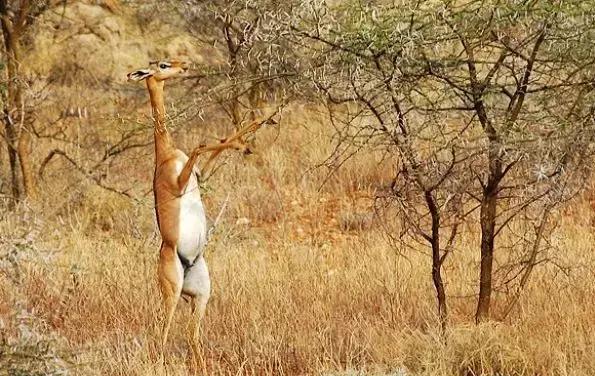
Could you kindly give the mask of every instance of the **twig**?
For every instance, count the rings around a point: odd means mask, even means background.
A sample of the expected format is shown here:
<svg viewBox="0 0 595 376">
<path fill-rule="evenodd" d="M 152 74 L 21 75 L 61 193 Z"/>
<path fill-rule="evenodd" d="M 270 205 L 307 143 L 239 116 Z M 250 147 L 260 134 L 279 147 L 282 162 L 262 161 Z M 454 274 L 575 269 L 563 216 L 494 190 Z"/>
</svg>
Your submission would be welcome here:
<svg viewBox="0 0 595 376">
<path fill-rule="evenodd" d="M 207 233 L 207 243 L 209 242 L 211 238 L 214 231 L 219 223 L 224 212 L 229 202 L 229 200 L 230 194 L 228 193 L 225 200 L 222 205 L 217 216 L 214 221 L 212 226 L 209 229 Z"/>
</svg>

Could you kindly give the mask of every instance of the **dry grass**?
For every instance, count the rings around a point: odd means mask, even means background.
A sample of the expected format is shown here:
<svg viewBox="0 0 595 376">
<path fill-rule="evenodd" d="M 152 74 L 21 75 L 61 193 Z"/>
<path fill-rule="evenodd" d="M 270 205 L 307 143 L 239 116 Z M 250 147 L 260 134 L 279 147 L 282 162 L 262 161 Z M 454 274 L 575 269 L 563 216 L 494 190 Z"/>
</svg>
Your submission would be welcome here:
<svg viewBox="0 0 595 376">
<path fill-rule="evenodd" d="M 592 251 L 590 239 L 563 239 L 568 248 L 567 260 L 583 264 L 567 277 L 556 275 L 554 268 L 541 270 L 524 296 L 518 311 L 506 322 L 475 326 L 468 323 L 473 309 L 474 298 L 451 298 L 452 324 L 444 340 L 438 332 L 426 257 L 419 256 L 406 260 L 381 243 L 374 234 L 363 234 L 356 240 L 345 240 L 326 247 L 294 242 L 232 227 L 220 231 L 234 235 L 213 242 L 208 257 L 214 284 L 214 294 L 209 306 L 203 333 L 208 374 L 315 374 L 354 370 L 389 374 L 403 368 L 416 375 L 500 374 L 505 375 L 586 375 L 595 373 L 593 326 L 593 301 L 592 266 L 582 255 Z M 157 330 L 159 297 L 154 277 L 157 244 L 153 241 L 128 239 L 123 242 L 73 231 L 49 242 L 47 250 L 20 248 L 21 280 L 12 281 L 4 276 L 1 290 L 3 326 L 9 342 L 21 339 L 24 324 L 44 334 L 55 352 L 69 352 L 77 359 L 70 367 L 76 373 L 127 375 L 163 374 L 165 370 L 158 361 L 155 349 Z M 174 374 L 186 375 L 188 359 L 184 322 L 188 319 L 188 307 L 182 303 L 177 315 L 166 368 Z M 473 286 L 459 281 L 473 281 L 475 274 L 472 255 L 461 255 L 448 266 L 449 292 L 452 296 L 468 294 Z M 35 317 L 35 321 L 26 320 L 16 307 Z M 33 251 L 48 255 L 46 262 Z M 53 254 L 49 248 L 60 247 Z M 49 335 L 61 340 L 52 342 Z"/>
<path fill-rule="evenodd" d="M 299 375 L 304 374 L 353 375 L 366 374 L 415 375 L 595 375 L 595 340 L 591 334 L 594 326 L 593 243 L 589 221 L 565 218 L 554 239 L 565 253 L 557 256 L 558 264 L 572 266 L 565 274 L 551 264 L 538 269 L 516 310 L 504 321 L 477 326 L 470 324 L 474 308 L 477 271 L 477 235 L 469 231 L 446 267 L 447 289 L 450 296 L 451 324 L 444 338 L 439 333 L 426 250 L 405 252 L 406 258 L 388 246 L 374 223 L 358 219 L 371 191 L 370 185 L 318 189 L 325 176 L 317 172 L 304 177 L 303 172 L 311 161 L 303 162 L 300 158 L 329 150 L 319 132 L 305 132 L 289 126 L 269 149 L 261 148 L 261 160 L 241 160 L 235 157 L 213 179 L 205 199 L 212 214 L 229 192 L 233 203 L 207 252 L 214 286 L 204 325 L 203 337 L 207 374 Z M 0 364 L 14 374 L 58 374 L 67 368 L 73 374 L 139 375 L 188 374 L 189 356 L 185 324 L 190 308 L 182 302 L 177 313 L 165 366 L 159 362 L 156 349 L 160 316 L 160 298 L 155 278 L 158 239 L 152 231 L 151 197 L 134 203 L 84 184 L 76 189 L 76 200 L 53 200 L 7 214 L 0 223 L 2 271 L 0 275 Z M 347 164 L 341 178 L 356 179 L 362 161 Z M 588 204 L 573 209 L 573 217 L 591 216 Z M 506 296 L 496 294 L 494 312 L 502 310 Z M 36 364 L 12 355 L 9 368 L 8 353 L 37 358 Z M 277 136 L 268 130 L 259 142 L 264 145 Z M 236 224 L 236 218 L 248 217 L 250 224 Z M 383 176 L 382 166 L 378 166 L 374 174 Z"/>
</svg>

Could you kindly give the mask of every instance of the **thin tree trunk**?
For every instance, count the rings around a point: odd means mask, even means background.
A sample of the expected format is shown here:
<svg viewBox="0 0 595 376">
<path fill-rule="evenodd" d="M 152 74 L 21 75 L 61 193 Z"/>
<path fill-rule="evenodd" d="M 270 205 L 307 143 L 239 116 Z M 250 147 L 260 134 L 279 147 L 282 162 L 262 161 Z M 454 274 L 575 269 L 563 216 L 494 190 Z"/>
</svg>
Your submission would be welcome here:
<svg viewBox="0 0 595 376">
<path fill-rule="evenodd" d="M 30 198 L 35 198 L 37 194 L 36 183 L 33 172 L 33 167 L 31 161 L 31 139 L 27 129 L 22 128 L 21 131 L 21 135 L 18 142 L 18 154 L 20 163 L 22 179 L 23 179 L 23 189 L 25 197 Z"/>
<path fill-rule="evenodd" d="M 492 288 L 492 277 L 495 237 L 496 235 L 496 221 L 499 184 L 502 178 L 502 165 L 499 154 L 497 138 L 490 138 L 490 150 L 488 151 L 489 167 L 489 173 L 487 183 L 484 188 L 480 212 L 481 236 L 480 282 L 478 303 L 475 318 L 477 324 L 489 318 Z"/>
<path fill-rule="evenodd" d="M 4 121 L 5 125 L 5 131 L 7 139 L 7 151 L 9 159 L 9 165 L 11 176 L 11 192 L 12 198 L 10 206 L 13 206 L 16 201 L 20 198 L 19 180 L 18 171 L 18 167 L 17 142 L 18 142 L 12 119 L 8 113 L 8 111 L 5 111 L 5 117 Z"/>
<path fill-rule="evenodd" d="M 6 0 L 0 0 L 0 20 L 2 28 L 7 65 L 7 93 L 4 108 L 5 117 L 4 122 L 9 145 L 8 146 L 11 172 L 11 190 L 15 200 L 21 199 L 23 195 L 27 197 L 35 196 L 36 189 L 30 153 L 30 136 L 25 127 L 25 117 L 22 98 L 22 86 L 20 78 L 20 45 L 21 29 L 24 25 L 23 20 L 14 21 L 11 17 Z M 18 165 L 23 179 L 24 192 L 20 192 L 19 186 Z M 29 4 L 27 0 L 20 4 L 22 11 L 26 11 Z M 20 112 L 19 123 L 15 118 L 16 112 Z"/>
<path fill-rule="evenodd" d="M 439 209 L 431 192 L 427 191 L 423 194 L 432 219 L 431 235 L 429 240 L 431 244 L 432 252 L 432 278 L 436 293 L 438 305 L 438 312 L 442 330 L 445 331 L 447 324 L 447 307 L 445 289 L 441 274 L 441 270 L 442 262 L 440 254 L 440 214 Z"/>
<path fill-rule="evenodd" d="M 13 40 L 12 49 L 9 59 L 13 60 L 14 67 L 9 72 L 9 80 L 13 83 L 12 92 L 8 91 L 11 98 L 9 98 L 10 109 L 15 115 L 13 118 L 18 140 L 16 146 L 20 166 L 23 189 L 23 196 L 27 198 L 35 198 L 36 194 L 36 183 L 33 171 L 33 165 L 31 161 L 31 139 L 29 130 L 27 129 L 26 116 L 23 103 L 21 78 L 19 76 L 19 67 L 20 45 L 18 40 Z M 16 113 L 19 113 L 19 121 L 16 125 Z"/>
<path fill-rule="evenodd" d="M 439 242 L 437 238 L 436 244 L 432 243 L 432 278 L 436 292 L 437 299 L 438 303 L 438 310 L 441 327 L 443 331 L 446 329 L 448 316 L 446 298 L 445 290 L 444 285 L 441 274 L 441 264 L 439 254 Z"/>
<path fill-rule="evenodd" d="M 492 288 L 492 275 L 493 261 L 496 214 L 497 195 L 486 195 L 481 204 L 481 211 L 480 215 L 481 227 L 481 250 L 480 273 L 480 279 L 479 296 L 475 318 L 477 323 L 484 321 L 488 318 L 489 314 Z"/>
</svg>

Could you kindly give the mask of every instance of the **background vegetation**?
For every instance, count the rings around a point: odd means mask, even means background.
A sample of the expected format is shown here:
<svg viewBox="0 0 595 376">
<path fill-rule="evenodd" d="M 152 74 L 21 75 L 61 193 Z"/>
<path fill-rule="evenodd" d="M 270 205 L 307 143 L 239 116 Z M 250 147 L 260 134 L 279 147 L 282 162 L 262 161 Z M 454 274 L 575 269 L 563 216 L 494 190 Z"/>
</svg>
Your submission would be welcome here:
<svg viewBox="0 0 595 376">
<path fill-rule="evenodd" d="M 214 287 L 203 327 L 205 374 L 552 375 L 595 375 L 593 221 L 591 172 L 595 123 L 594 3 L 590 1 L 357 1 L 335 2 L 301 1 L 38 1 L 0 1 L 3 38 L 1 95 L 3 112 L 0 155 L 0 375 L 91 374 L 130 375 L 188 374 L 190 361 L 185 324 L 190 310 L 183 302 L 178 309 L 165 365 L 158 361 L 157 344 L 161 302 L 155 277 L 159 236 L 155 224 L 151 184 L 153 164 L 152 125 L 145 87 L 125 82 L 125 73 L 158 58 L 180 57 L 193 62 L 188 76 L 166 85 L 169 120 L 178 147 L 185 151 L 228 133 L 246 121 L 281 107 L 278 125 L 261 129 L 252 140 L 254 156 L 225 155 L 201 187 L 209 216 L 215 216 L 226 199 L 230 202 L 206 252 Z"/>
</svg>

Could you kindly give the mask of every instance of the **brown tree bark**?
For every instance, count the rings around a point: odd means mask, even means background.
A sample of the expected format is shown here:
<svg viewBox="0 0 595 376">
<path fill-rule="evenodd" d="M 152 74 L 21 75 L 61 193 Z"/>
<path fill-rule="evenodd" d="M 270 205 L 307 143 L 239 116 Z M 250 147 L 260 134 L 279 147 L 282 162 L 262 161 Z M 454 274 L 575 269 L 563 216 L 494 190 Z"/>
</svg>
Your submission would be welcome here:
<svg viewBox="0 0 595 376">
<path fill-rule="evenodd" d="M 28 129 L 22 127 L 20 137 L 18 143 L 18 155 L 20 163 L 23 188 L 23 193 L 26 198 L 33 199 L 37 197 L 37 189 L 35 176 L 33 173 L 33 166 L 31 160 L 31 138 Z"/>
<path fill-rule="evenodd" d="M 15 200 L 19 200 L 25 197 L 32 198 L 36 195 L 36 183 L 31 162 L 30 141 L 30 135 L 26 127 L 20 70 L 20 40 L 25 24 L 25 20 L 29 7 L 29 0 L 22 0 L 19 4 L 19 8 L 15 15 L 10 13 L 6 0 L 0 0 L 0 17 L 7 63 L 7 93 L 4 105 L 4 120 L 7 137 L 11 172 L 11 191 Z M 22 179 L 23 191 L 19 190 L 19 175 L 18 171 L 19 165 Z"/>
<path fill-rule="evenodd" d="M 432 251 L 432 278 L 437 297 L 439 318 L 442 330 L 446 330 L 447 322 L 447 309 L 445 289 L 441 273 L 441 268 L 443 260 L 440 251 L 440 212 L 434 197 L 430 191 L 425 191 L 424 197 L 432 219 L 430 240 Z"/>
<path fill-rule="evenodd" d="M 488 172 L 487 181 L 483 188 L 480 212 L 481 240 L 480 282 L 478 302 L 475 318 L 477 324 L 487 320 L 489 316 L 492 288 L 492 276 L 496 231 L 496 224 L 498 196 L 501 181 L 504 175 L 500 153 L 500 144 L 498 134 L 485 114 L 483 110 L 483 102 L 480 101 L 479 111 L 480 117 L 484 119 L 484 129 L 487 135 L 489 144 L 488 157 Z"/>
<path fill-rule="evenodd" d="M 16 144 L 17 146 L 18 139 L 16 135 L 15 129 L 13 123 L 11 125 L 12 119 L 8 113 L 8 111 L 4 111 L 4 116 L 5 132 L 7 140 L 7 151 L 9 159 L 9 165 L 11 176 L 11 194 L 14 199 L 10 201 L 12 206 L 20 196 L 19 182 L 18 167 L 18 158 Z"/>
<path fill-rule="evenodd" d="M 477 323 L 479 323 L 487 320 L 489 316 L 492 287 L 492 279 L 493 261 L 496 219 L 497 195 L 488 191 L 484 196 L 481 205 L 480 217 L 481 229 L 481 251 L 480 272 L 479 295 L 475 319 Z"/>
</svg>

